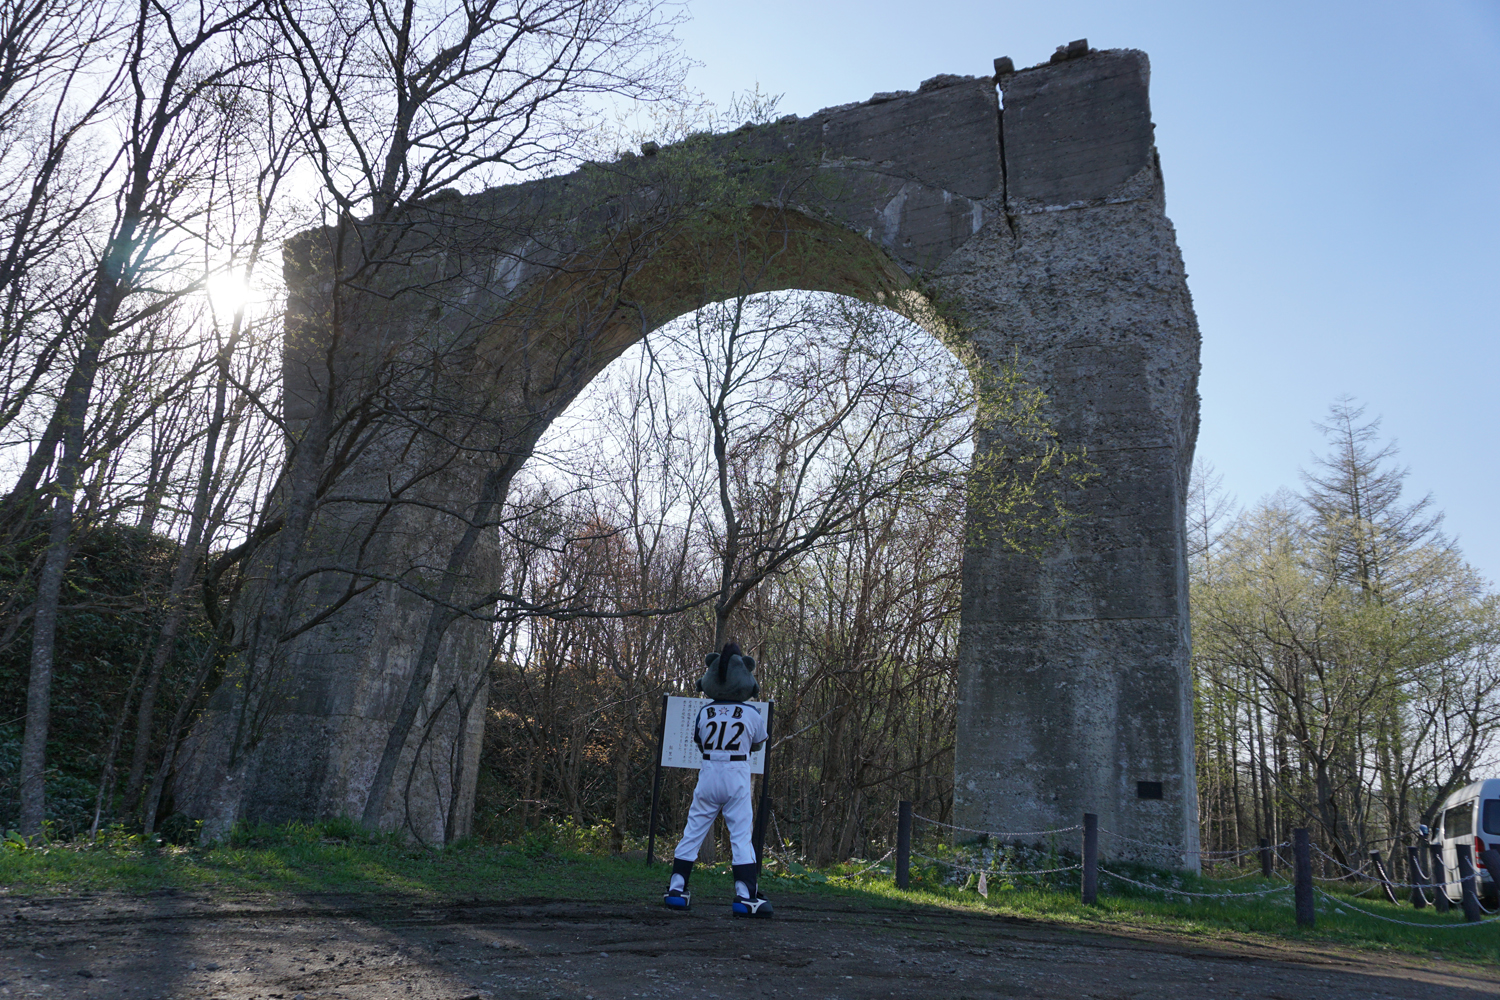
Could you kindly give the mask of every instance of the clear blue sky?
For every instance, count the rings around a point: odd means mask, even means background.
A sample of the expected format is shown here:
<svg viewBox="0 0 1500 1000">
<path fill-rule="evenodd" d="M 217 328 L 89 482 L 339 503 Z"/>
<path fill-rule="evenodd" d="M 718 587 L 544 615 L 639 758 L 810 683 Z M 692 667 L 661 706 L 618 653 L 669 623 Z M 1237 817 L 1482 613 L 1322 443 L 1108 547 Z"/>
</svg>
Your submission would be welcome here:
<svg viewBox="0 0 1500 1000">
<path fill-rule="evenodd" d="M 1201 455 L 1214 463 L 1242 504 L 1298 481 L 1298 471 L 1322 445 L 1313 424 L 1339 394 L 1354 394 L 1398 441 L 1414 493 L 1431 491 L 1472 563 L 1500 582 L 1500 525 L 1494 500 L 1500 485 L 1500 407 L 1496 387 L 1500 354 L 1500 1 L 1438 2 L 1059 2 L 832 0 L 692 0 L 682 38 L 699 63 L 689 82 L 719 104 L 752 87 L 783 95 L 781 111 L 801 114 L 916 84 L 938 73 L 988 74 L 995 56 L 1010 55 L 1020 67 L 1042 61 L 1061 43 L 1085 36 L 1095 48 L 1143 48 L 1152 62 L 1152 101 L 1171 217 L 1177 227 L 1203 336 Z"/>
</svg>

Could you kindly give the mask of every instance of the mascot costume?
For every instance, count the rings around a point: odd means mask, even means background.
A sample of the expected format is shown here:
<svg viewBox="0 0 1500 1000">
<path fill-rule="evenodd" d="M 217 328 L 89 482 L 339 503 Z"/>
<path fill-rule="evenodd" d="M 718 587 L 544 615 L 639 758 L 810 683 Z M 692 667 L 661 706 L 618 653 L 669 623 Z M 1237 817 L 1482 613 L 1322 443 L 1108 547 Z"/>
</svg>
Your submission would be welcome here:
<svg viewBox="0 0 1500 1000">
<path fill-rule="evenodd" d="M 735 896 L 731 911 L 737 916 L 771 917 L 772 906 L 757 889 L 758 863 L 752 843 L 753 812 L 750 752 L 758 750 L 768 736 L 767 724 L 757 710 L 744 702 L 758 694 L 754 658 L 742 654 L 736 643 L 730 641 L 721 652 L 706 656 L 707 670 L 697 688 L 714 701 L 700 709 L 694 727 L 694 739 L 704 757 L 683 835 L 676 846 L 671 880 L 663 902 L 671 909 L 688 910 L 691 900 L 688 883 L 701 843 L 722 811 L 730 833 Z"/>
</svg>

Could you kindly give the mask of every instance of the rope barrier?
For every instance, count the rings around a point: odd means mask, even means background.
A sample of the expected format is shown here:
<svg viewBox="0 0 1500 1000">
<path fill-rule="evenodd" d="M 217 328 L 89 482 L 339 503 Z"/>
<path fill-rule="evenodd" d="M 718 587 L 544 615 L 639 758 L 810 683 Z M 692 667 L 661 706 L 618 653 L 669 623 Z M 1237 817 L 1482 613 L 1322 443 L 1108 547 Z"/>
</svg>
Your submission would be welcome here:
<svg viewBox="0 0 1500 1000">
<path fill-rule="evenodd" d="M 1117 832 L 1100 827 L 1098 833 L 1111 836 L 1123 841 L 1153 848 L 1167 850 L 1174 850 L 1163 845 L 1136 839 Z"/>
<path fill-rule="evenodd" d="M 1178 895 L 1191 897 L 1223 899 L 1245 897 L 1265 896 L 1293 889 L 1293 885 L 1283 885 L 1263 890 L 1233 893 L 1221 892 L 1195 892 L 1141 882 L 1110 871 L 1100 866 L 1099 872 L 1112 878 L 1138 886 L 1172 895 Z"/>
<path fill-rule="evenodd" d="M 1389 923 L 1405 926 L 1445 930 L 1450 929 L 1463 929 L 1472 928 L 1480 924 L 1493 923 L 1500 920 L 1500 916 L 1474 922 L 1469 922 L 1454 924 L 1443 924 L 1406 921 L 1387 917 L 1369 911 L 1339 899 L 1314 886 L 1315 891 L 1331 903 L 1337 908 L 1343 906 L 1356 913 Z"/>
<path fill-rule="evenodd" d="M 1164 852 L 1183 855 L 1196 854 L 1202 854 L 1198 851 L 1185 850 L 1175 845 L 1166 845 L 1138 839 L 1100 827 L 1099 833 L 1108 835 L 1125 842 L 1147 847 Z"/>
<path fill-rule="evenodd" d="M 998 870 L 978 868 L 966 865 L 954 859 L 940 859 L 913 851 L 912 856 L 917 857 L 961 871 L 998 877 L 1039 875 L 1081 870 L 1083 866 L 1079 864 L 1058 868 L 1041 870 L 1027 869 L 1004 869 Z"/>
<path fill-rule="evenodd" d="M 1395 889 L 1414 889 L 1431 890 L 1433 886 L 1426 884 L 1418 884 L 1395 881 L 1385 882 L 1375 876 L 1366 876 L 1373 884 L 1355 895 L 1362 895 L 1382 885 L 1388 885 Z M 1331 877 L 1313 876 L 1314 880 L 1329 883 L 1344 883 L 1354 875 L 1360 874 L 1365 865 L 1358 869 L 1350 869 L 1335 859 L 1328 856 L 1314 845 L 1313 849 L 1335 863 L 1346 869 L 1350 874 Z"/>
<path fill-rule="evenodd" d="M 1331 883 L 1347 884 L 1352 879 L 1359 873 L 1353 873 L 1328 877 L 1315 875 L 1311 877 L 1316 881 Z"/>
<path fill-rule="evenodd" d="M 894 845 L 886 854 L 858 872 L 842 875 L 830 875 L 826 877 L 830 880 L 837 879 L 853 879 L 858 877 L 873 869 L 891 857 L 895 852 Z"/>
<path fill-rule="evenodd" d="M 1377 878 L 1372 880 L 1372 885 L 1359 893 L 1359 895 L 1379 887 L 1384 884 L 1390 885 L 1394 889 L 1418 889 L 1429 890 L 1434 887 L 1430 885 L 1422 885 L 1392 881 L 1385 884 Z M 1314 875 L 1315 880 L 1329 882 L 1340 882 L 1339 878 L 1326 879 Z"/>
<path fill-rule="evenodd" d="M 1082 830 L 1082 825 L 1075 825 L 1067 827 L 1033 832 L 999 832 L 970 828 L 946 823 L 913 813 L 913 819 L 950 829 L 990 836 L 1004 841 L 1009 839 L 1031 837 Z"/>
<path fill-rule="evenodd" d="M 1311 843 L 1312 851 L 1343 873 L 1330 877 L 1312 876 L 1316 882 L 1344 884 L 1360 878 L 1370 884 L 1344 897 L 1336 897 L 1314 884 L 1314 891 L 1341 914 L 1348 911 L 1392 924 L 1422 928 L 1453 929 L 1500 921 L 1500 915 L 1458 924 L 1405 921 L 1370 912 L 1352 901 L 1382 888 L 1444 892 L 1443 884 L 1393 882 L 1381 877 L 1372 860 L 1353 867 Z M 1231 850 L 1184 850 L 1178 846 L 1154 843 L 1100 827 L 1096 831 L 1122 842 L 1170 853 L 1198 856 L 1205 867 L 1231 865 L 1239 859 L 1272 851 L 1277 862 L 1284 867 L 1293 866 L 1281 852 L 1291 846 L 1289 842 Z M 1139 881 L 1097 865 L 1097 873 L 1123 883 L 1172 897 L 1221 900 L 1264 897 L 1286 893 L 1296 887 L 1289 882 L 1258 890 L 1199 892 Z M 989 869 L 975 866 L 960 859 L 942 859 L 912 851 L 909 855 L 965 873 L 1003 878 L 1046 875 L 1084 870 L 1083 863 L 1048 869 Z M 951 824 L 912 813 L 912 819 L 954 831 L 989 836 L 1004 842 L 1068 833 L 1083 829 L 1082 825 L 1027 832 L 998 832 Z M 1219 880 L 1227 883 L 1260 875 L 1254 868 Z M 829 876 L 833 878 L 855 878 L 891 857 L 891 851 L 882 858 L 851 876 Z M 1496 913 L 1481 903 L 1484 913 Z M 1478 883 L 1478 872 L 1468 877 Z"/>
<path fill-rule="evenodd" d="M 1370 865 L 1370 861 L 1365 861 L 1358 868 L 1351 867 L 1338 859 L 1327 853 L 1315 844 L 1311 844 L 1312 850 L 1317 854 L 1330 861 L 1347 872 L 1354 874 L 1362 874 Z"/>
<path fill-rule="evenodd" d="M 1262 850 L 1259 846 L 1232 851 L 1212 851 L 1184 852 L 1188 853 L 1197 853 L 1206 858 L 1212 857 L 1216 860 L 1224 860 L 1258 853 Z M 1280 848 L 1292 846 L 1287 841 L 1276 845 L 1269 845 L 1266 849 L 1275 851 Z"/>
</svg>

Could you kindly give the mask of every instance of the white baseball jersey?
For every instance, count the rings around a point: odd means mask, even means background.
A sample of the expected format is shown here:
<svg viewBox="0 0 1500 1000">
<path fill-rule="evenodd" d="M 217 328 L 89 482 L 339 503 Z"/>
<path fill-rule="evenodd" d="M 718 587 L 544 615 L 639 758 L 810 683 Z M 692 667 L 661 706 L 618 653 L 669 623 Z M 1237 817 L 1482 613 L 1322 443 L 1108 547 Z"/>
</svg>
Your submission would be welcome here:
<svg viewBox="0 0 1500 1000">
<path fill-rule="evenodd" d="M 695 730 L 695 741 L 704 755 L 704 761 L 750 771 L 749 756 L 754 747 L 765 741 L 768 734 L 764 719 L 754 707 L 741 703 L 715 702 L 702 708 L 698 714 Z"/>
</svg>

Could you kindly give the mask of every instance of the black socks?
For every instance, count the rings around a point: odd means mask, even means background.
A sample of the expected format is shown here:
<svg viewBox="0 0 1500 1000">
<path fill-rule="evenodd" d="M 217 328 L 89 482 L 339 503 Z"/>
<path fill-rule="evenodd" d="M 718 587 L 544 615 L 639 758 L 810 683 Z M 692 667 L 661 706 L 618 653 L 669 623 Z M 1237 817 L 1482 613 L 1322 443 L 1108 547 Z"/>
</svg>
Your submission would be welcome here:
<svg viewBox="0 0 1500 1000">
<path fill-rule="evenodd" d="M 749 892 L 747 898 L 753 900 L 757 898 L 757 880 L 759 865 L 754 863 L 732 865 L 733 878 L 736 882 L 743 883 Z"/>
</svg>

